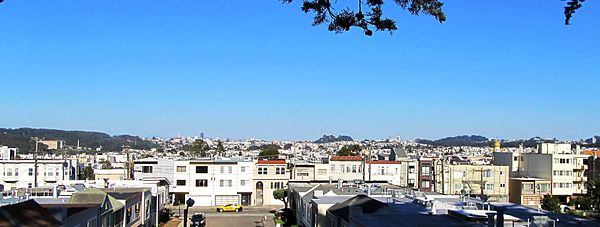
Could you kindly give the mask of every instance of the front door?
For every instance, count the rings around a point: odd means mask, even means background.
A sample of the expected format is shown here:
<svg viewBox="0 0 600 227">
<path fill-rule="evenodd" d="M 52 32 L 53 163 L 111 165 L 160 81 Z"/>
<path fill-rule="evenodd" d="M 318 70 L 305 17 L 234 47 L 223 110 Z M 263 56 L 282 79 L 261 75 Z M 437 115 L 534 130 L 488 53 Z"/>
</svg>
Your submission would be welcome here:
<svg viewBox="0 0 600 227">
<path fill-rule="evenodd" d="M 254 203 L 258 206 L 262 206 L 263 204 L 263 184 L 260 180 L 256 185 L 256 203 Z"/>
</svg>

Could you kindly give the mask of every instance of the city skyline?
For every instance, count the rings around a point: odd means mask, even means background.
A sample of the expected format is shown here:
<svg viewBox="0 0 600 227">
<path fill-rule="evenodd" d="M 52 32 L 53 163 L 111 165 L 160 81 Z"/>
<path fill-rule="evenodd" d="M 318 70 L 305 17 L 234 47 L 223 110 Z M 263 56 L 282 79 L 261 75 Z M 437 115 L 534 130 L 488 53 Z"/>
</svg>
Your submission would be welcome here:
<svg viewBox="0 0 600 227">
<path fill-rule="evenodd" d="M 597 4 L 588 4 L 575 15 L 571 26 L 563 25 L 563 0 L 545 3 L 508 1 L 496 2 L 446 2 L 444 8 L 449 20 L 442 25 L 429 16 L 397 16 L 399 29 L 392 36 L 382 31 L 367 38 L 360 32 L 337 34 L 326 31 L 326 26 L 310 27 L 311 16 L 300 12 L 298 4 L 286 5 L 276 1 L 228 3 L 198 2 L 165 3 L 133 1 L 109 4 L 96 2 L 76 3 L 7 1 L 0 4 L 0 51 L 1 105 L 6 108 L 0 121 L 0 127 L 16 128 L 21 127 L 70 129 L 145 136 L 199 135 L 203 131 L 208 137 L 313 140 L 324 134 L 348 135 L 359 140 L 391 137 L 436 139 L 451 136 L 473 134 L 506 139 L 540 137 L 577 140 L 600 134 L 597 117 L 600 107 L 594 105 L 600 94 L 592 85 L 600 83 L 600 68 L 593 66 L 600 57 L 599 45 L 594 39 L 600 32 L 600 22 L 593 17 L 600 9 Z"/>
</svg>

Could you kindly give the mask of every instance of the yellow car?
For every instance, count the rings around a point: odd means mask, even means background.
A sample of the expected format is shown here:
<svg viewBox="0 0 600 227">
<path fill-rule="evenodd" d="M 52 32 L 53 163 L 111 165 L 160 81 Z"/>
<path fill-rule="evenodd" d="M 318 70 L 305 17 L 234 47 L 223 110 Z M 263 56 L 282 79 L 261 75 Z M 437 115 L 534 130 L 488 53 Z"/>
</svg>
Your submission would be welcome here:
<svg viewBox="0 0 600 227">
<path fill-rule="evenodd" d="M 216 211 L 219 212 L 241 212 L 243 209 L 241 205 L 235 204 L 226 204 L 228 205 L 218 206 L 217 205 Z"/>
</svg>

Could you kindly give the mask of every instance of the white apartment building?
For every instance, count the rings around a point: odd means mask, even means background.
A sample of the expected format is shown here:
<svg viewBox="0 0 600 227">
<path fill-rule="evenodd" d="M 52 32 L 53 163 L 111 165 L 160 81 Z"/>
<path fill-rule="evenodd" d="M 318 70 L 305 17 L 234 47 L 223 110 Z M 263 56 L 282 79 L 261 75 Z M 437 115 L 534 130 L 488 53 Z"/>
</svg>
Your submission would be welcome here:
<svg viewBox="0 0 600 227">
<path fill-rule="evenodd" d="M 435 184 L 434 191 L 444 194 L 451 195 L 460 195 L 464 192 L 470 194 L 475 194 L 477 195 L 484 194 L 488 196 L 490 201 L 499 202 L 507 202 L 509 199 L 509 166 L 491 165 L 451 164 L 443 161 L 436 161 L 434 169 L 434 180 Z"/>
<path fill-rule="evenodd" d="M 400 161 L 376 160 L 371 161 L 366 161 L 365 164 L 366 173 L 365 180 L 368 181 L 386 181 L 391 184 L 397 185 L 401 185 L 400 179 L 400 175 L 402 166 Z"/>
<path fill-rule="evenodd" d="M 588 193 L 584 185 L 588 178 L 583 174 L 587 168 L 583 161 L 589 157 L 579 153 L 579 149 L 573 151 L 570 144 L 563 144 L 543 143 L 539 145 L 536 153 L 522 153 L 500 152 L 494 152 L 494 158 L 493 162 L 496 164 L 507 165 L 511 166 L 511 177 L 529 177 L 534 178 L 547 179 L 551 181 L 551 195 L 558 196 L 567 202 L 569 196 Z"/>
<path fill-rule="evenodd" d="M 324 181 L 329 180 L 329 165 L 320 163 L 294 163 L 292 169 L 291 180 L 296 181 Z"/>
<path fill-rule="evenodd" d="M 35 160 L 0 160 L 0 191 L 10 190 L 18 188 L 31 188 L 35 187 Z M 74 180 L 77 175 L 77 160 L 37 160 L 37 187 L 48 186 L 53 186 L 66 180 Z"/>
<path fill-rule="evenodd" d="M 174 182 L 171 191 L 174 195 L 176 202 L 183 204 L 188 198 L 192 198 L 195 202 L 194 206 L 213 206 L 231 204 L 251 205 L 253 167 L 254 163 L 249 160 L 230 160 L 226 159 L 216 160 L 196 160 L 174 161 L 175 174 L 174 175 Z"/>
<path fill-rule="evenodd" d="M 0 146 L 0 160 L 12 160 L 16 159 L 18 150 L 18 148 L 10 148 L 7 146 Z"/>
<path fill-rule="evenodd" d="M 284 205 L 283 201 L 277 200 L 273 197 L 273 191 L 287 187 L 288 180 L 290 179 L 290 174 L 288 170 L 286 160 L 259 160 L 255 163 L 255 167 L 253 173 L 253 192 L 252 197 L 253 201 L 253 205 Z"/>
<path fill-rule="evenodd" d="M 362 157 L 358 156 L 332 156 L 329 161 L 329 165 L 330 169 L 329 174 L 330 178 L 335 181 L 339 180 L 348 181 L 352 181 L 358 179 L 364 180 L 363 176 L 364 166 L 364 161 Z"/>
<path fill-rule="evenodd" d="M 175 171 L 174 160 L 166 159 L 161 159 L 148 158 L 142 159 L 134 160 L 134 179 L 137 180 L 151 179 L 166 178 L 170 184 L 174 184 L 174 173 Z"/>
</svg>

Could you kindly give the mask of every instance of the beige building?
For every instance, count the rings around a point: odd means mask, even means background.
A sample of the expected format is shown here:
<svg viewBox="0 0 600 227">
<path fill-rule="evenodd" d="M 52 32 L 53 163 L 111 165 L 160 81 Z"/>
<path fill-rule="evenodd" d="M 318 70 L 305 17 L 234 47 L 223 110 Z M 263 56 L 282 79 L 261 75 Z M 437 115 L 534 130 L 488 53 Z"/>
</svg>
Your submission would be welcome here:
<svg viewBox="0 0 600 227">
<path fill-rule="evenodd" d="M 535 208 L 541 208 L 541 203 L 544 196 L 551 194 L 551 180 L 547 179 L 535 178 L 531 178 L 521 177 L 519 178 L 510 178 L 509 185 L 509 202 L 519 204 L 530 207 Z"/>
<path fill-rule="evenodd" d="M 284 205 L 283 201 L 277 200 L 273 197 L 273 191 L 280 189 L 287 188 L 287 183 L 290 178 L 290 174 L 287 168 L 287 164 L 285 160 L 258 160 L 255 165 L 253 176 L 253 189 L 252 198 L 253 204 L 258 206 L 265 205 Z"/>
<path fill-rule="evenodd" d="M 508 201 L 509 189 L 509 166 L 485 165 L 465 165 L 451 164 L 440 161 L 435 163 L 434 172 L 434 189 L 436 192 L 450 195 L 461 195 L 463 192 L 477 195 L 484 194 L 488 196 L 490 201 L 504 202 Z"/>
<path fill-rule="evenodd" d="M 313 163 L 294 163 L 291 170 L 292 174 L 291 175 L 291 179 L 295 181 L 324 181 L 329 180 L 329 164 Z"/>
<path fill-rule="evenodd" d="M 65 145 L 65 141 L 61 140 L 43 140 L 38 142 L 41 143 L 47 146 L 49 150 L 63 149 Z"/>
<path fill-rule="evenodd" d="M 577 195 L 586 194 L 587 192 L 585 185 L 587 178 L 584 173 L 587 168 L 584 162 L 589 156 L 580 153 L 578 146 L 575 150 L 571 150 L 571 144 L 566 144 L 543 143 L 539 145 L 536 153 L 530 153 L 494 152 L 493 156 L 494 158 L 493 163 L 501 165 L 509 165 L 511 168 L 511 177 L 518 177 L 548 179 L 551 180 L 551 195 L 560 197 L 564 202 L 568 202 L 570 196 Z"/>
</svg>

